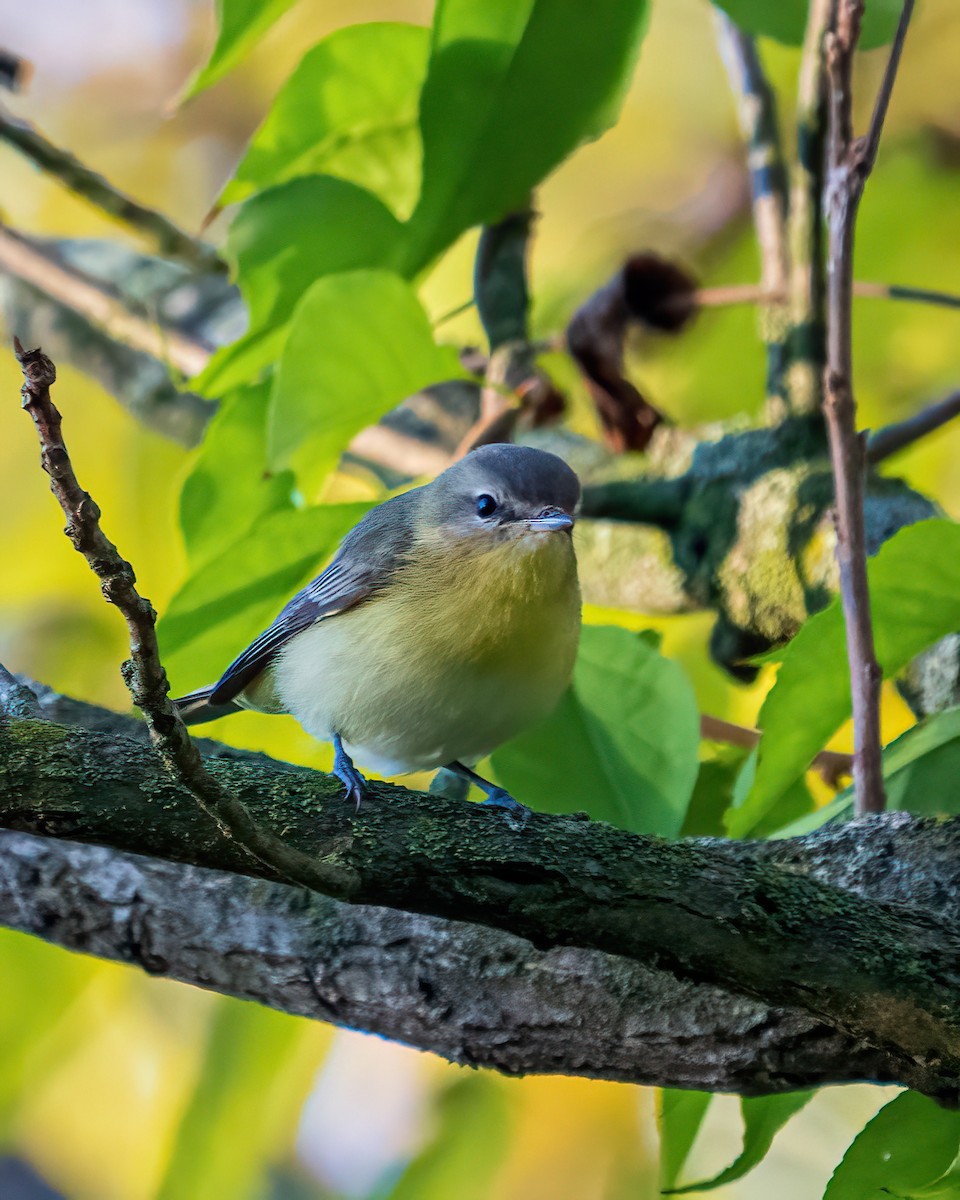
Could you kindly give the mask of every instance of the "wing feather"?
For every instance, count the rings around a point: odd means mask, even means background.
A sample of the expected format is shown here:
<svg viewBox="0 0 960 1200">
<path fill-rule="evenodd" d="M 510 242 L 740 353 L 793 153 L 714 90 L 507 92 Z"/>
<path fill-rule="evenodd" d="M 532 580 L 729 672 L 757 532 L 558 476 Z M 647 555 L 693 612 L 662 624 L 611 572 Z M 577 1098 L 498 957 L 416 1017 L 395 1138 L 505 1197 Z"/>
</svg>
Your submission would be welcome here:
<svg viewBox="0 0 960 1200">
<path fill-rule="evenodd" d="M 374 509 L 347 535 L 333 560 L 326 569 L 287 603 L 274 622 L 231 663 L 213 689 L 209 698 L 211 704 L 219 705 L 232 700 L 260 674 L 285 644 L 319 620 L 330 618 L 362 602 L 385 585 L 393 575 L 409 544 L 413 498 L 417 492 L 412 491 L 392 499 Z"/>
</svg>

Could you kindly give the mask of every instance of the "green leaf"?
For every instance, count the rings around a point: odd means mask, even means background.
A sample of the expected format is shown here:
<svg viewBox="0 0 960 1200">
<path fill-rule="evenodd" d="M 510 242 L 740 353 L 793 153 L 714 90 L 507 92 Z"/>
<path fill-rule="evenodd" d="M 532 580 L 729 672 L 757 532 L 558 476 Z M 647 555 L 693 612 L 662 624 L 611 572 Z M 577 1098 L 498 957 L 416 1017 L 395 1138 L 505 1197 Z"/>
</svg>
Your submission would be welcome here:
<svg viewBox="0 0 960 1200">
<path fill-rule="evenodd" d="M 459 1080 L 441 1094 L 436 1104 L 434 1136 L 427 1146 L 408 1166 L 397 1183 L 385 1196 L 388 1200 L 488 1200 L 495 1176 L 510 1146 L 512 1130 L 510 1105 L 502 1083 L 494 1075 L 477 1073 Z"/>
<path fill-rule="evenodd" d="M 287 320 L 301 296 L 318 278 L 363 267 L 391 267 L 398 256 L 402 226 L 380 201 L 358 185 L 328 176 L 309 176 L 289 181 L 260 193 L 242 205 L 230 227 L 225 254 L 236 269 L 239 285 L 248 306 L 252 329 L 258 332 Z"/>
<path fill-rule="evenodd" d="M 743 31 L 772 38 L 790 45 L 801 45 L 803 41 L 809 4 L 806 0 L 734 0 L 714 0 Z M 867 0 L 859 46 L 863 49 L 875 48 L 890 42 L 895 34 L 902 6 L 901 0 Z"/>
<path fill-rule="evenodd" d="M 315 1031 L 296 1018 L 253 1004 L 222 997 L 217 1003 L 200 1073 L 179 1125 L 156 1200 L 181 1200 L 185 1197 L 228 1197 L 232 1200 L 249 1200 L 263 1195 L 266 1168 L 285 1151 L 324 1048 L 324 1040 L 314 1037 Z"/>
<path fill-rule="evenodd" d="M 267 118 L 255 134 L 233 178 L 221 195 L 221 204 L 233 203 L 260 189 L 304 175 L 333 175 L 367 188 L 401 217 L 410 214 L 419 193 L 422 150 L 418 122 L 419 98 L 430 46 L 429 29 L 402 23 L 371 23 L 338 29 L 309 51 L 276 97 Z"/>
<path fill-rule="evenodd" d="M 455 348 L 436 345 L 428 318 L 411 287 L 398 276 L 386 272 L 362 271 L 327 277 L 314 283 L 297 308 L 275 381 L 268 424 L 269 460 L 278 467 L 294 465 L 300 479 L 321 480 L 334 466 L 354 434 L 427 385 L 465 376 Z"/>
<path fill-rule="evenodd" d="M 416 272 L 472 225 L 496 220 L 528 202 L 529 192 L 582 141 L 597 136 L 614 121 L 628 84 L 645 25 L 646 0 L 508 0 L 438 0 L 431 56 L 421 101 L 420 122 L 423 141 L 423 189 L 410 223 L 407 268 Z"/>
<path fill-rule="evenodd" d="M 960 706 L 933 715 L 904 733 L 886 748 L 883 755 L 883 768 L 886 784 L 888 808 L 930 815 L 952 815 L 960 811 L 960 794 L 955 784 L 960 777 Z"/>
<path fill-rule="evenodd" d="M 908 1197 L 941 1177 L 953 1164 L 960 1146 L 960 1113 L 942 1108 L 933 1101 L 917 1093 L 906 1091 L 882 1108 L 851 1144 L 828 1184 L 823 1200 L 890 1200 L 891 1196 Z"/>
<path fill-rule="evenodd" d="M 886 788 L 888 809 L 935 816 L 956 815 L 960 810 L 960 796 L 955 785 L 960 773 L 960 706 L 932 715 L 908 730 L 884 749 L 882 764 Z M 852 816 L 854 804 L 853 789 L 848 787 L 826 806 L 778 831 L 778 836 L 799 836 L 820 827 L 828 821 L 844 821 Z"/>
<path fill-rule="evenodd" d="M 749 828 L 749 836 L 759 838 L 772 836 L 786 825 L 791 825 L 814 812 L 816 803 L 802 775 L 792 782 L 778 797 L 766 813 L 755 821 Z M 746 757 L 734 783 L 732 799 L 723 819 L 724 827 L 737 819 L 735 811 L 745 804 L 754 784 L 760 748 L 755 747 Z"/>
<path fill-rule="evenodd" d="M 743 1147 L 740 1155 L 730 1166 L 709 1180 L 672 1190 L 672 1194 L 680 1194 L 710 1190 L 726 1185 L 744 1176 L 761 1162 L 767 1153 L 776 1135 L 793 1115 L 806 1105 L 815 1093 L 810 1091 L 752 1098 L 742 1098 L 741 1109 L 744 1124 Z"/>
<path fill-rule="evenodd" d="M 660 1191 L 668 1191 L 673 1188 L 690 1153 L 712 1098 L 712 1094 L 693 1090 L 660 1089 L 657 1108 L 657 1120 L 660 1143 Z"/>
<path fill-rule="evenodd" d="M 188 84 L 183 99 L 190 99 L 217 81 L 234 67 L 252 48 L 261 35 L 291 7 L 295 0 L 217 0 L 216 7 L 217 12 L 218 34 L 214 48 L 207 63 Z"/>
<path fill-rule="evenodd" d="M 223 401 L 208 427 L 180 494 L 180 521 L 189 560 L 194 569 L 238 539 L 256 520 L 270 512 L 291 507 L 292 472 L 269 474 L 266 461 L 266 417 L 270 391 L 270 381 L 239 390 Z"/>
<path fill-rule="evenodd" d="M 514 795 L 544 812 L 588 811 L 591 816 L 632 831 L 675 837 L 680 831 L 698 771 L 699 715 L 691 687 L 679 665 L 661 655 L 650 639 L 617 627 L 585 626 L 571 686 L 551 717 L 494 752 L 492 762 L 497 781 Z"/>
<path fill-rule="evenodd" d="M 233 658 L 272 621 L 286 601 L 317 572 L 348 531 L 371 507 L 365 504 L 339 504 L 270 514 L 256 522 L 238 542 L 207 562 L 189 577 L 173 598 L 157 627 L 163 660 L 179 692 L 215 681 Z"/>
<path fill-rule="evenodd" d="M 763 732 L 755 784 L 743 805 L 728 812 L 727 829 L 732 836 L 743 836 L 769 813 L 778 798 L 803 774 L 810 762 L 850 713 L 851 699 L 842 608 L 838 598 L 825 610 L 809 619 L 790 644 L 781 651 L 782 661 L 778 677 L 761 710 L 759 724 Z M 928 520 L 906 527 L 884 544 L 868 565 L 872 614 L 877 655 L 886 679 L 896 674 L 911 658 L 943 636 L 960 628 L 960 525 L 944 520 Z"/>
</svg>

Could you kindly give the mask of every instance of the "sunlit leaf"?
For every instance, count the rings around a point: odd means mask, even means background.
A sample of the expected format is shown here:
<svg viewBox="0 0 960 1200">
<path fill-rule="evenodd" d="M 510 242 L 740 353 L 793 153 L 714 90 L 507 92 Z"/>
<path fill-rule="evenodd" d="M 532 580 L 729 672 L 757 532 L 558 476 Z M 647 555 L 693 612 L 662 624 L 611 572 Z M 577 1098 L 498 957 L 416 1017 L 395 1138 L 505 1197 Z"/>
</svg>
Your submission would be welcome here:
<svg viewBox="0 0 960 1200">
<path fill-rule="evenodd" d="M 809 763 L 851 712 L 851 698 L 842 609 L 838 598 L 826 610 L 810 618 L 784 650 L 778 677 L 761 710 L 759 724 L 764 732 L 754 786 L 743 805 L 728 812 L 727 829 L 734 836 L 742 836 L 764 818 L 781 794 L 802 775 Z M 928 520 L 899 530 L 868 563 L 871 605 L 877 655 L 886 678 L 896 674 L 914 656 L 946 634 L 960 629 L 960 525 L 944 520 Z"/>
<path fill-rule="evenodd" d="M 776 1135 L 793 1115 L 808 1103 L 815 1093 L 811 1091 L 801 1091 L 779 1095 L 744 1098 L 740 1101 L 744 1126 L 742 1151 L 736 1160 L 727 1168 L 711 1179 L 672 1190 L 672 1194 L 680 1194 L 706 1191 L 721 1187 L 741 1178 L 758 1165 L 766 1155 Z"/>
<path fill-rule="evenodd" d="M 614 122 L 634 64 L 645 23 L 646 0 L 517 0 L 438 0 L 432 52 L 422 96 L 420 120 L 424 151 L 422 193 L 410 222 L 405 263 L 416 271 L 472 225 L 497 219 L 527 202 L 530 191 L 583 140 L 596 136 Z"/>
<path fill-rule="evenodd" d="M 437 345 L 427 316 L 411 287 L 401 278 L 388 272 L 362 271 L 327 277 L 314 284 L 297 308 L 276 377 L 268 423 L 269 456 L 275 467 L 294 465 L 300 476 L 319 481 L 334 467 L 352 436 L 423 387 L 466 375 L 454 348 Z"/>
<path fill-rule="evenodd" d="M 218 35 L 214 48 L 207 63 L 192 79 L 184 95 L 184 99 L 189 99 L 213 84 L 234 67 L 252 49 L 258 38 L 290 8 L 296 0 L 216 0 Z"/>
<path fill-rule="evenodd" d="M 960 776 L 960 706 L 932 715 L 908 730 L 884 749 L 882 759 L 888 809 L 927 815 L 957 815 L 960 811 L 960 793 L 954 784 Z M 826 806 L 778 831 L 778 836 L 793 836 L 809 832 L 829 821 L 842 821 L 852 817 L 854 805 L 853 788 L 847 788 Z"/>
<path fill-rule="evenodd" d="M 402 226 L 380 200 L 358 185 L 329 176 L 309 176 L 294 179 L 260 193 L 243 204 L 231 225 L 226 248 L 227 257 L 236 268 L 239 285 L 247 303 L 252 329 L 260 331 L 286 321 L 304 292 L 320 277 L 364 267 L 391 267 L 398 255 Z"/>
<path fill-rule="evenodd" d="M 410 214 L 420 187 L 421 146 L 418 119 L 419 94 L 426 69 L 431 33 L 424 27 L 398 23 L 371 23 L 338 29 L 309 50 L 277 96 L 266 119 L 255 134 L 233 178 L 220 198 L 223 205 L 245 198 L 253 192 L 301 175 L 334 175 L 367 188 L 402 217 Z"/>
<path fill-rule="evenodd" d="M 180 494 L 180 524 L 191 565 L 195 568 L 236 540 L 259 518 L 270 512 L 291 507 L 292 473 L 268 473 L 266 459 L 266 417 L 270 391 L 269 381 L 240 390 L 224 400 L 209 425 Z"/>
<path fill-rule="evenodd" d="M 241 539 L 193 573 L 175 595 L 157 627 L 164 662 L 178 692 L 216 681 L 232 659 L 273 620 L 285 602 L 319 570 L 351 527 L 369 510 L 367 504 L 340 504 L 270 514 L 258 521 Z"/>
<path fill-rule="evenodd" d="M 488 1200 L 493 1179 L 510 1146 L 511 1138 L 510 1108 L 507 1095 L 495 1077 L 488 1074 L 474 1074 L 458 1081 L 441 1094 L 436 1104 L 434 1136 L 423 1151 L 410 1163 L 395 1186 L 385 1194 L 390 1200 Z"/>
<path fill-rule="evenodd" d="M 803 42 L 810 0 L 777 0 L 773 3 L 768 0 L 714 0 L 717 6 L 725 10 L 737 25 L 746 32 L 766 36 L 791 45 L 799 45 Z M 869 0 L 864 11 L 860 48 L 865 49 L 875 48 L 891 41 L 896 31 L 903 0 Z"/>
<path fill-rule="evenodd" d="M 851 1144 L 833 1175 L 824 1194 L 824 1200 L 888 1200 L 892 1197 L 909 1197 L 944 1174 L 952 1165 L 960 1145 L 960 1113 L 946 1109 L 918 1093 L 904 1092 L 880 1110 Z"/>
<path fill-rule="evenodd" d="M 200 1073 L 181 1120 L 156 1200 L 183 1200 L 187 1197 L 220 1197 L 243 1200 L 264 1195 L 264 1171 L 291 1145 L 297 1117 L 330 1036 L 329 1031 L 267 1008 L 226 998 L 217 1003 Z"/>
<path fill-rule="evenodd" d="M 572 685 L 551 717 L 494 752 L 492 763 L 498 782 L 525 803 L 547 812 L 589 811 L 590 815 L 632 831 L 674 837 L 679 833 L 698 771 L 699 717 L 691 686 L 679 665 L 661 655 L 651 638 L 616 627 L 590 626 L 584 627 Z"/>
<path fill-rule="evenodd" d="M 693 1146 L 712 1098 L 712 1094 L 693 1090 L 661 1089 L 658 1096 L 657 1119 L 660 1142 L 660 1190 L 666 1191 L 674 1187 Z"/>
</svg>

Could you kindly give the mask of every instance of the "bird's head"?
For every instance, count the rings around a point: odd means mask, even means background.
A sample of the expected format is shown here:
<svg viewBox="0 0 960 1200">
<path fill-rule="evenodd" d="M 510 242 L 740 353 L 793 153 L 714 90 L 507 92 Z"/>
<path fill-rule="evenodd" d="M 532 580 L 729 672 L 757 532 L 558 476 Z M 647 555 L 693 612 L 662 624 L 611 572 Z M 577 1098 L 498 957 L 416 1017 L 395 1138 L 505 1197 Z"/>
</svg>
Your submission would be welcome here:
<svg viewBox="0 0 960 1200">
<path fill-rule="evenodd" d="M 478 545 L 511 542 L 534 550 L 547 538 L 570 535 L 580 494 L 579 478 L 559 456 L 538 449 L 510 444 L 493 444 L 472 451 L 436 478 L 425 490 L 427 523 L 448 538 L 473 538 Z"/>
</svg>

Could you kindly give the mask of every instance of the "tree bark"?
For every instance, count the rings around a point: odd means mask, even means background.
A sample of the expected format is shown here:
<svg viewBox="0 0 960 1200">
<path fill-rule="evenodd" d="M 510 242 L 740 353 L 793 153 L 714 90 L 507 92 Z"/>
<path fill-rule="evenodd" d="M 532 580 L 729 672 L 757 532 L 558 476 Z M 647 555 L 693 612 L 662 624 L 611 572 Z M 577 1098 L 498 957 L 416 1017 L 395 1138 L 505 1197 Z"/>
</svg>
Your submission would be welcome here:
<svg viewBox="0 0 960 1200">
<path fill-rule="evenodd" d="M 270 869 L 244 855 L 169 777 L 151 750 L 126 732 L 139 724 L 40 693 L 44 713 L 99 724 L 100 732 L 32 720 L 9 720 L 0 727 L 0 825 L 42 837 L 3 836 L 0 921 L 64 944 L 297 1012 L 371 1029 L 453 1058 L 512 1071 L 551 1071 L 754 1094 L 860 1078 L 906 1084 L 951 1104 L 958 1102 L 960 945 L 960 821 L 932 822 L 893 813 L 801 838 L 766 844 L 699 840 L 670 844 L 573 817 L 534 816 L 518 835 L 492 811 L 381 785 L 355 816 L 328 777 L 254 755 L 209 755 L 209 767 L 266 823 L 294 846 L 356 873 L 360 886 L 350 906 L 267 879 Z M 95 848 L 69 845 L 59 839 L 100 844 Z"/>
</svg>

